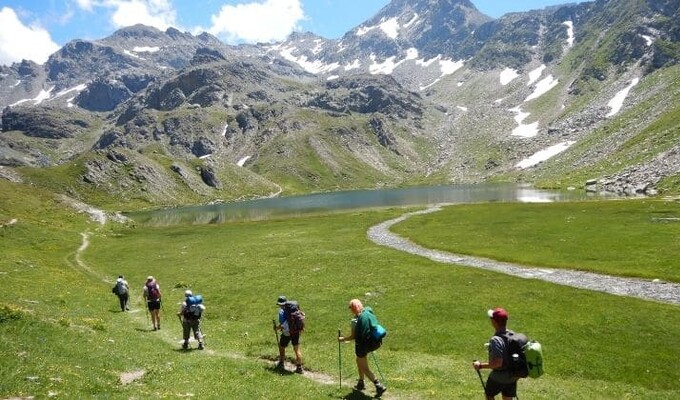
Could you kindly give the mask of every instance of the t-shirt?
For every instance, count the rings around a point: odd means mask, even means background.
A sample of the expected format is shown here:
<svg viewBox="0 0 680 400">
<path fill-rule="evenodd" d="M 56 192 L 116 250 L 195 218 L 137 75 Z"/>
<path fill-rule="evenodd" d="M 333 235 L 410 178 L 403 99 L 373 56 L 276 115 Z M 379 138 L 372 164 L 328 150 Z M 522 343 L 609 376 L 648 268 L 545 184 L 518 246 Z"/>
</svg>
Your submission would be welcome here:
<svg viewBox="0 0 680 400">
<path fill-rule="evenodd" d="M 489 360 L 498 359 L 504 359 L 506 344 L 501 336 L 507 331 L 503 330 L 495 333 L 495 335 L 490 339 L 488 351 L 489 353 Z M 489 378 L 501 383 L 511 383 L 517 380 L 517 378 L 513 377 L 502 366 L 501 368 L 492 370 Z"/>
<path fill-rule="evenodd" d="M 377 325 L 377 319 L 372 310 L 370 306 L 366 306 L 360 314 L 358 315 L 355 330 L 355 342 L 358 344 L 362 344 L 367 343 L 371 334 L 371 327 Z"/>
<path fill-rule="evenodd" d="M 288 323 L 286 318 L 284 309 L 280 309 L 279 312 L 278 317 L 279 323 L 282 327 L 282 335 L 289 336 L 290 336 L 290 332 Z"/>
</svg>

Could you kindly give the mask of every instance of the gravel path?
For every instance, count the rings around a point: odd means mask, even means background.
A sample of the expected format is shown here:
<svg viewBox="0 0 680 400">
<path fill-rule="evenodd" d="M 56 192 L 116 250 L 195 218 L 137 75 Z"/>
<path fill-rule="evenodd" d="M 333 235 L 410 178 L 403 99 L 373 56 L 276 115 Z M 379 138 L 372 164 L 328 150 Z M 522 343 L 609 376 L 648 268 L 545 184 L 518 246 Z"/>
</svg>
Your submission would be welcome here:
<svg viewBox="0 0 680 400">
<path fill-rule="evenodd" d="M 374 243 L 412 254 L 422 256 L 441 263 L 456 264 L 485 269 L 528 279 L 538 279 L 558 284 L 624 296 L 628 296 L 678 305 L 680 305 L 680 284 L 670 283 L 657 280 L 652 281 L 632 278 L 625 278 L 571 270 L 540 268 L 533 268 L 517 264 L 496 261 L 489 259 L 456 254 L 424 248 L 391 232 L 390 227 L 413 216 L 441 211 L 441 206 L 434 206 L 425 210 L 406 214 L 400 217 L 384 222 L 369 229 L 367 235 Z"/>
</svg>

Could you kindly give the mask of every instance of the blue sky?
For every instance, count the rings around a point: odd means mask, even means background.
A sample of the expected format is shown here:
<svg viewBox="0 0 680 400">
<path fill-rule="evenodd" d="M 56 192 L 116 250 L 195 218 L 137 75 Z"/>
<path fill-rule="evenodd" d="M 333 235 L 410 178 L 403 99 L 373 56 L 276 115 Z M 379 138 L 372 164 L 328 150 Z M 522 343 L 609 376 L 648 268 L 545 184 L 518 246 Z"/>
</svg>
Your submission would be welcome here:
<svg viewBox="0 0 680 400">
<path fill-rule="evenodd" d="M 228 43 L 283 41 L 292 31 L 310 31 L 327 38 L 337 38 L 374 15 L 383 7 L 388 4 L 390 0 L 0 0 L 0 64 L 7 65 L 25 58 L 41 63 L 52 53 L 69 41 L 75 39 L 96 39 L 106 37 L 119 28 L 139 23 L 158 27 L 163 30 L 170 26 L 196 34 L 206 30 Z M 508 12 L 543 8 L 550 5 L 579 2 L 584 0 L 471 0 L 480 11 L 492 17 L 496 18 Z"/>
</svg>

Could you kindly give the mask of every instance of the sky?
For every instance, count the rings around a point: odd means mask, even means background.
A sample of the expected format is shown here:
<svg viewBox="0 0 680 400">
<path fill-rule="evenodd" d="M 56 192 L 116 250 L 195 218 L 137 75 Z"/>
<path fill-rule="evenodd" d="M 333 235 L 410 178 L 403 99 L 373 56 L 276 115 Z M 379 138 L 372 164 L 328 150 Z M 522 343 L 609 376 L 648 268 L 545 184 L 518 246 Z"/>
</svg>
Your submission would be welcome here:
<svg viewBox="0 0 680 400">
<path fill-rule="evenodd" d="M 195 34 L 207 31 L 229 44 L 283 41 L 291 33 L 297 31 L 308 31 L 329 39 L 336 39 L 376 14 L 390 0 L 0 0 L 0 65 L 7 65 L 27 59 L 43 64 L 49 56 L 68 42 L 75 39 L 93 40 L 107 37 L 118 29 L 140 23 L 164 30 L 170 27 Z M 476 7 L 486 15 L 497 18 L 508 12 L 538 9 L 552 5 L 579 2 L 584 0 L 472 0 Z"/>
</svg>

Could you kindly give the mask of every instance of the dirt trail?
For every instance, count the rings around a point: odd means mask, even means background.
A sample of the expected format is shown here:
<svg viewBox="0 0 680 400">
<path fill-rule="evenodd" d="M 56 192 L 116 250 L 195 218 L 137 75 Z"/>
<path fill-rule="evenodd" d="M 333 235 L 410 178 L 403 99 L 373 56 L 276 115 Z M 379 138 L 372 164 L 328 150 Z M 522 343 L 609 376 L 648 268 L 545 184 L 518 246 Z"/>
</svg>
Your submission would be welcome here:
<svg viewBox="0 0 680 400">
<path fill-rule="evenodd" d="M 657 280 L 652 281 L 640 279 L 619 277 L 580 271 L 532 267 L 477 257 L 456 254 L 422 247 L 391 232 L 390 227 L 413 216 L 441 211 L 441 206 L 434 206 L 424 210 L 405 214 L 399 217 L 371 227 L 367 232 L 368 238 L 377 244 L 416 255 L 422 256 L 441 263 L 455 264 L 484 269 L 529 279 L 538 279 L 562 285 L 619 295 L 628 296 L 678 305 L 680 305 L 680 284 L 670 283 Z"/>
</svg>

